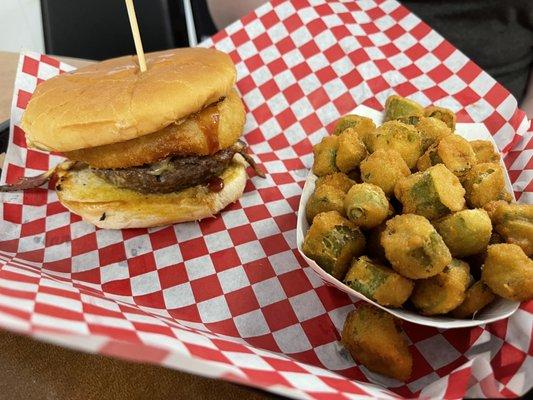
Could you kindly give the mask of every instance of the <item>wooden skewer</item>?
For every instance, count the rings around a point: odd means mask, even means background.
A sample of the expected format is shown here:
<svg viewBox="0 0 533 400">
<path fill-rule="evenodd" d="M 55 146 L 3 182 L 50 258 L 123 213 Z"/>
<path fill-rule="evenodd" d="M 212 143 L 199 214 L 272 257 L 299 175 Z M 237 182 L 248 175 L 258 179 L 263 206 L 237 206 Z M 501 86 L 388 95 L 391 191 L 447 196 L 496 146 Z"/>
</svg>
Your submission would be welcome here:
<svg viewBox="0 0 533 400">
<path fill-rule="evenodd" d="M 145 72 L 147 68 L 141 39 L 138 25 L 134 7 L 133 0 L 125 0 L 129 19 L 135 46 L 137 55 L 138 56 L 139 66 L 141 72 Z"/>
</svg>

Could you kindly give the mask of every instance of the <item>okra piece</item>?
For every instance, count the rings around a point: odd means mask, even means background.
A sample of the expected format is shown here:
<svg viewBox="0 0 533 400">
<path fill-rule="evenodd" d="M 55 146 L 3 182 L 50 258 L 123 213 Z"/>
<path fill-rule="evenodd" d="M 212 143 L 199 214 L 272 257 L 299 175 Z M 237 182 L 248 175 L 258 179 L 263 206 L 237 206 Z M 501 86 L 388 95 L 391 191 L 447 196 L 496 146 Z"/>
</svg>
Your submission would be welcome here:
<svg viewBox="0 0 533 400">
<path fill-rule="evenodd" d="M 462 210 L 465 205 L 465 190 L 461 185 L 459 179 L 442 164 L 438 164 L 427 169 L 426 171 L 413 174 L 399 180 L 395 188 L 395 196 L 403 204 L 403 213 L 411 213 L 421 215 L 431 220 L 440 218 L 451 212 Z"/>
<path fill-rule="evenodd" d="M 346 194 L 340 189 L 331 186 L 323 185 L 316 188 L 306 204 L 306 216 L 309 223 L 311 223 L 316 215 L 323 212 L 332 211 L 336 211 L 344 215 L 344 199 Z"/>
<path fill-rule="evenodd" d="M 346 275 L 344 283 L 351 288 L 383 306 L 400 307 L 408 299 L 412 292 L 414 285 L 413 281 L 402 276 L 390 268 L 375 262 L 366 256 L 362 256 L 353 260 L 350 268 Z"/>
<path fill-rule="evenodd" d="M 401 118 L 416 117 L 420 117 L 424 115 L 424 109 L 421 105 L 414 101 L 397 95 L 392 95 L 387 98 L 385 106 L 385 121 L 395 120 Z"/>
<path fill-rule="evenodd" d="M 310 258 L 317 262 L 317 264 L 327 272 L 339 280 L 343 279 L 349 266 L 351 259 L 361 254 L 365 246 L 365 240 L 364 236 L 358 227 L 339 213 L 335 211 L 330 211 L 316 215 L 310 228 L 306 234 L 302 248 L 304 253 Z"/>
<path fill-rule="evenodd" d="M 348 128 L 338 135 L 338 148 L 336 156 L 336 167 L 342 172 L 347 173 L 358 167 L 361 162 L 367 155 L 367 150 L 363 142 L 358 135 L 354 128 Z"/>
<path fill-rule="evenodd" d="M 500 154 L 496 151 L 492 142 L 487 140 L 475 140 L 469 142 L 473 150 L 476 155 L 477 163 L 500 163 Z"/>
<path fill-rule="evenodd" d="M 439 273 L 450 263 L 452 259 L 451 255 L 442 238 L 428 220 L 422 216 L 411 214 L 403 214 L 395 217 L 387 221 L 385 230 L 381 235 L 381 243 L 384 248 L 386 257 L 395 271 L 408 278 L 413 279 L 424 279 L 435 275 Z"/>
<path fill-rule="evenodd" d="M 452 111 L 448 109 L 443 107 L 433 106 L 429 106 L 424 110 L 424 114 L 426 117 L 430 117 L 438 119 L 444 122 L 450 128 L 452 132 L 455 131 L 456 119 L 456 114 Z"/>
<path fill-rule="evenodd" d="M 480 281 L 478 281 L 466 290 L 465 298 L 461 304 L 450 312 L 450 316 L 457 318 L 467 318 L 471 317 L 488 305 L 493 302 L 496 297 L 487 285 Z"/>
<path fill-rule="evenodd" d="M 445 267 L 443 271 L 432 277 L 416 281 L 414 290 L 410 300 L 416 308 L 424 315 L 430 315 L 445 314 L 459 306 L 465 299 L 467 289 L 470 283 L 469 265 L 464 261 L 453 259 L 451 263 Z"/>
<path fill-rule="evenodd" d="M 344 207 L 346 216 L 358 226 L 365 228 L 371 228 L 377 226 L 386 219 L 389 213 L 389 203 L 382 189 L 375 185 L 367 183 L 355 184 L 348 192 L 344 200 Z"/>
<path fill-rule="evenodd" d="M 313 147 L 314 158 L 313 171 L 316 176 L 323 176 L 328 174 L 332 174 L 339 171 L 336 165 L 336 156 L 338 148 L 338 136 L 327 136 L 322 139 L 322 141 Z"/>
<path fill-rule="evenodd" d="M 389 196 L 394 193 L 394 187 L 400 178 L 410 175 L 411 171 L 401 156 L 397 151 L 392 149 L 388 150 L 380 149 L 370 155 L 364 160 L 360 164 L 361 177 L 364 182 L 373 184 L 378 186 Z"/>
<path fill-rule="evenodd" d="M 346 194 L 350 188 L 355 184 L 355 181 L 349 178 L 346 174 L 339 172 L 331 174 L 320 177 L 316 180 L 315 186 L 315 190 L 322 186 L 331 186 L 341 190 Z"/>
<path fill-rule="evenodd" d="M 430 117 L 420 117 L 418 121 L 415 125 L 417 129 L 421 134 L 422 138 L 422 146 L 424 151 L 428 149 L 432 145 L 439 142 L 443 138 L 447 136 L 452 134 L 451 129 L 442 121 L 436 118 Z"/>
<path fill-rule="evenodd" d="M 375 130 L 374 134 L 371 136 L 367 145 L 371 153 L 381 149 L 388 150 L 392 149 L 397 151 L 402 157 L 410 169 L 414 168 L 418 159 L 422 154 L 422 141 L 420 132 L 413 126 L 397 121 L 388 121 Z"/>
<path fill-rule="evenodd" d="M 482 209 L 468 209 L 456 212 L 434 223 L 434 225 L 448 247 L 453 257 L 460 258 L 480 253 L 487 247 L 491 239 L 492 229 L 491 221 L 487 212 Z"/>
<path fill-rule="evenodd" d="M 458 135 L 448 135 L 443 138 L 437 143 L 431 146 L 417 162 L 417 167 L 421 172 L 432 166 L 441 163 L 445 165 L 450 171 L 459 177 L 464 176 L 477 162 L 475 154 L 469 142 L 465 139 Z"/>
<path fill-rule="evenodd" d="M 366 143 L 367 136 L 371 135 L 376 128 L 373 120 L 367 117 L 352 114 L 350 115 L 346 115 L 340 118 L 337 122 L 333 131 L 333 135 L 340 135 L 345 129 L 352 128 L 356 132 L 361 140 Z"/>
<path fill-rule="evenodd" d="M 529 257 L 533 256 L 533 205 L 529 204 L 508 203 L 504 201 L 496 201 L 486 204 L 484 208 L 488 211 L 491 220 L 495 231 L 507 242 L 520 246 Z"/>
<path fill-rule="evenodd" d="M 463 179 L 463 185 L 466 191 L 466 199 L 470 207 L 475 208 L 481 208 L 486 204 L 492 201 L 501 200 L 510 201 L 512 198 L 505 188 L 504 173 L 500 165 L 495 163 L 481 163 L 473 166 Z"/>
<path fill-rule="evenodd" d="M 526 255 L 520 246 L 506 243 L 490 245 L 487 250 L 487 256 L 483 266 L 481 280 L 496 294 L 506 299 L 518 301 L 526 301 L 533 298 L 533 260 Z"/>
</svg>

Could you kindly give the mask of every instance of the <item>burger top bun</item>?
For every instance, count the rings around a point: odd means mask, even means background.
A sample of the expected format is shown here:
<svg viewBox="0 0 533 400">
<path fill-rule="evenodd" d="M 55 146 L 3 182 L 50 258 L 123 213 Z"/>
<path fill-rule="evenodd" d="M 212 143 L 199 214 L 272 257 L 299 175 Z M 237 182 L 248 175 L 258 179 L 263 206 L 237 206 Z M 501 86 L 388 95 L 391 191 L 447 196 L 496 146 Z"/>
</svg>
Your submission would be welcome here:
<svg viewBox="0 0 533 400">
<path fill-rule="evenodd" d="M 22 119 L 22 125 L 29 146 L 45 150 L 63 152 L 130 140 L 156 131 L 201 109 L 225 96 L 233 87 L 236 77 L 235 66 L 228 55 L 215 49 L 197 48 L 183 48 L 146 55 L 147 71 L 140 73 L 135 56 L 127 56 L 108 60 L 79 69 L 72 73 L 63 74 L 39 84 L 28 104 Z"/>
</svg>

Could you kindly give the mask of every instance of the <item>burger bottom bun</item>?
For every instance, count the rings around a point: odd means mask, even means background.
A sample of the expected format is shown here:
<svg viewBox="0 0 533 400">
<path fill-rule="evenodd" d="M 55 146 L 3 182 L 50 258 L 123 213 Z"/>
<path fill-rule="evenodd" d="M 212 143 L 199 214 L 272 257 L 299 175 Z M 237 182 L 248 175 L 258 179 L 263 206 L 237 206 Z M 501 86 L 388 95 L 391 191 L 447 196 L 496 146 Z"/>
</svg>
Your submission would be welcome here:
<svg viewBox="0 0 533 400">
<path fill-rule="evenodd" d="M 120 188 L 109 183 L 95 175 L 90 168 L 76 169 L 57 168 L 58 180 L 56 186 L 59 201 L 72 212 L 100 228 L 110 229 L 141 228 L 160 226 L 183 222 L 199 220 L 213 216 L 230 204 L 242 197 L 247 177 L 242 157 L 236 155 L 232 162 L 220 176 L 224 183 L 223 189 L 218 192 L 211 191 L 204 185 L 199 185 L 176 192 L 165 194 L 145 194 L 131 190 Z"/>
</svg>

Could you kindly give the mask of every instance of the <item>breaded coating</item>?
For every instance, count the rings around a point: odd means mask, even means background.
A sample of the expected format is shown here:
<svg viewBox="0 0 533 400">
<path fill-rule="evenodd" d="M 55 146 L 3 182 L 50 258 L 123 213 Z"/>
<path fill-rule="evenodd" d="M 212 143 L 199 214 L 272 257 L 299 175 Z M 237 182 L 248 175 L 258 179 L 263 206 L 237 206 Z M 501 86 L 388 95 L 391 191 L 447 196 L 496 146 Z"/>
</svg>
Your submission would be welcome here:
<svg viewBox="0 0 533 400">
<path fill-rule="evenodd" d="M 310 258 L 317 262 L 319 266 L 339 280 L 343 279 L 349 266 L 351 259 L 361 254 L 365 246 L 365 238 L 359 228 L 336 211 L 331 211 L 318 214 L 314 217 L 313 222 L 305 237 L 303 245 L 303 252 Z"/>
<path fill-rule="evenodd" d="M 401 381 L 407 381 L 411 374 L 413 361 L 408 345 L 399 328 L 399 321 L 386 312 L 372 306 L 365 304 L 348 314 L 341 336 L 341 340 L 354 359 L 370 370 Z"/>
<path fill-rule="evenodd" d="M 385 230 L 381 236 L 381 242 L 384 248 L 387 259 L 395 270 L 404 276 L 413 279 L 421 279 L 430 277 L 439 273 L 450 263 L 452 259 L 451 255 L 442 238 L 428 220 L 422 216 L 411 214 L 399 215 L 387 221 Z"/>
<path fill-rule="evenodd" d="M 487 203 L 484 207 L 488 212 L 495 230 L 506 242 L 520 246 L 529 257 L 533 256 L 533 205 L 529 204 L 508 203 L 504 201 L 496 201 Z"/>
<path fill-rule="evenodd" d="M 363 142 L 358 135 L 354 128 L 348 128 L 338 135 L 338 148 L 336 156 L 336 167 L 342 172 L 347 173 L 355 169 L 368 154 L 367 150 Z"/>
<path fill-rule="evenodd" d="M 394 193 L 394 187 L 400 178 L 410 175 L 411 171 L 400 154 L 395 150 L 378 149 L 361 162 L 360 167 L 361 173 L 361 177 L 364 182 L 370 183 L 378 186 L 389 196 Z"/>
<path fill-rule="evenodd" d="M 366 144 L 366 140 L 368 136 L 372 134 L 376 127 L 374 123 L 370 118 L 362 116 L 352 114 L 350 115 L 346 115 L 340 118 L 339 119 L 336 124 L 332 135 L 338 135 L 348 128 L 352 128 L 358 135 L 361 140 Z"/>
<path fill-rule="evenodd" d="M 436 118 L 430 117 L 421 117 L 415 125 L 417 129 L 421 134 L 422 138 L 422 146 L 424 151 L 428 149 L 432 145 L 439 142 L 443 138 L 452 134 L 451 130 L 446 124 L 446 123 Z"/>
<path fill-rule="evenodd" d="M 416 308 L 424 315 L 430 315 L 445 314 L 459 306 L 464 300 L 466 295 L 466 291 L 470 283 L 469 265 L 464 261 L 453 259 L 451 263 L 446 266 L 443 271 L 434 276 L 427 279 L 423 279 L 415 281 L 415 287 L 411 297 L 411 301 Z"/>
<path fill-rule="evenodd" d="M 456 119 L 456 114 L 452 111 L 448 109 L 443 107 L 433 106 L 429 106 L 425 108 L 424 115 L 428 117 L 436 118 L 446 123 L 446 124 L 450 129 L 451 131 L 455 131 Z"/>
<path fill-rule="evenodd" d="M 341 190 L 346 194 L 350 188 L 355 184 L 355 181 L 349 178 L 346 174 L 339 172 L 331 174 L 327 175 L 318 178 L 315 183 L 315 190 L 321 186 L 325 185 L 334 187 Z"/>
<path fill-rule="evenodd" d="M 500 163 L 500 156 L 496 149 L 491 141 L 485 140 L 475 140 L 469 142 L 473 150 L 476 155 L 477 163 Z"/>
<path fill-rule="evenodd" d="M 421 105 L 414 101 L 397 95 L 392 95 L 387 98 L 385 106 L 385 121 L 395 120 L 400 118 L 413 117 L 420 117 L 424 115 L 424 109 Z"/>
<path fill-rule="evenodd" d="M 63 155 L 70 160 L 86 163 L 94 168 L 105 169 L 112 169 L 132 167 L 152 163 L 156 160 L 160 160 L 173 155 L 181 157 L 193 155 L 198 156 L 206 156 L 211 155 L 215 152 L 232 146 L 240 138 L 246 118 L 246 111 L 240 95 L 236 90 L 232 89 L 224 99 L 202 109 L 198 113 L 194 113 L 183 119 L 170 124 L 152 133 L 136 137 L 129 140 L 120 139 L 113 143 L 64 152 Z M 206 135 L 206 126 L 210 126 L 208 135 Z M 100 121 L 104 125 L 110 121 Z M 95 126 L 95 135 L 99 129 Z M 102 104 L 102 108 L 108 105 Z"/>
<path fill-rule="evenodd" d="M 420 215 L 432 220 L 437 219 L 451 212 L 463 209 L 465 205 L 465 190 L 461 185 L 460 180 L 442 164 L 437 164 L 423 172 L 419 172 L 400 179 L 395 187 L 395 196 L 403 204 L 403 213 L 412 213 Z"/>
<path fill-rule="evenodd" d="M 322 185 L 315 189 L 315 190 L 308 200 L 306 207 L 306 217 L 309 223 L 311 223 L 316 215 L 323 212 L 332 211 L 336 211 L 343 215 L 344 215 L 344 203 L 345 193 L 340 189 L 327 185 Z"/>
<path fill-rule="evenodd" d="M 399 307 L 409 298 L 414 286 L 414 282 L 400 275 L 390 268 L 376 262 L 365 256 L 362 256 L 356 259 L 354 258 L 344 280 L 345 284 L 370 299 L 384 306 Z"/>
<path fill-rule="evenodd" d="M 496 163 L 481 163 L 473 166 L 469 172 L 465 175 L 462 182 L 466 192 L 466 199 L 469 206 L 473 208 L 481 208 L 491 201 L 500 200 L 511 201 L 512 198 L 505 188 L 504 173 L 500 165 Z"/>
<path fill-rule="evenodd" d="M 533 298 L 533 261 L 524 252 L 519 246 L 512 244 L 496 244 L 488 246 L 487 255 L 482 271 L 482 281 L 496 294 L 510 300 L 521 301 L 525 301 Z"/>
<path fill-rule="evenodd" d="M 435 227 L 450 250 L 452 256 L 460 258 L 476 254 L 482 252 L 488 245 L 491 238 L 492 230 L 492 225 L 488 213 L 482 209 L 469 209 L 456 212 L 434 223 Z"/>
<path fill-rule="evenodd" d="M 475 314 L 493 301 L 496 297 L 487 285 L 480 281 L 476 281 L 471 287 L 467 289 L 465 298 L 461 304 L 450 312 L 450 315 L 455 318 L 470 318 Z"/>
<path fill-rule="evenodd" d="M 382 189 L 375 185 L 367 183 L 355 184 L 348 192 L 344 200 L 344 207 L 346 216 L 358 226 L 365 228 L 371 228 L 377 226 L 386 219 L 389 213 L 389 203 Z"/>
<path fill-rule="evenodd" d="M 336 165 L 336 156 L 339 144 L 337 136 L 327 136 L 322 139 L 322 141 L 313 147 L 314 159 L 313 167 L 312 169 L 314 174 L 318 176 L 323 176 L 328 174 L 332 174 L 339 171 Z"/>
<path fill-rule="evenodd" d="M 392 149 L 398 151 L 410 169 L 414 168 L 418 159 L 422 154 L 422 141 L 420 132 L 413 126 L 395 120 L 386 122 L 375 130 L 373 135 L 370 137 L 367 145 L 370 152 L 372 153 L 380 149 L 388 150 Z"/>
<path fill-rule="evenodd" d="M 426 152 L 421 156 L 417 162 L 417 167 L 419 171 L 423 171 L 434 165 L 442 163 L 453 173 L 459 177 L 464 176 L 476 163 L 476 156 L 469 142 L 465 139 L 458 135 L 448 135 L 443 138 L 437 143 L 428 148 Z"/>
</svg>

